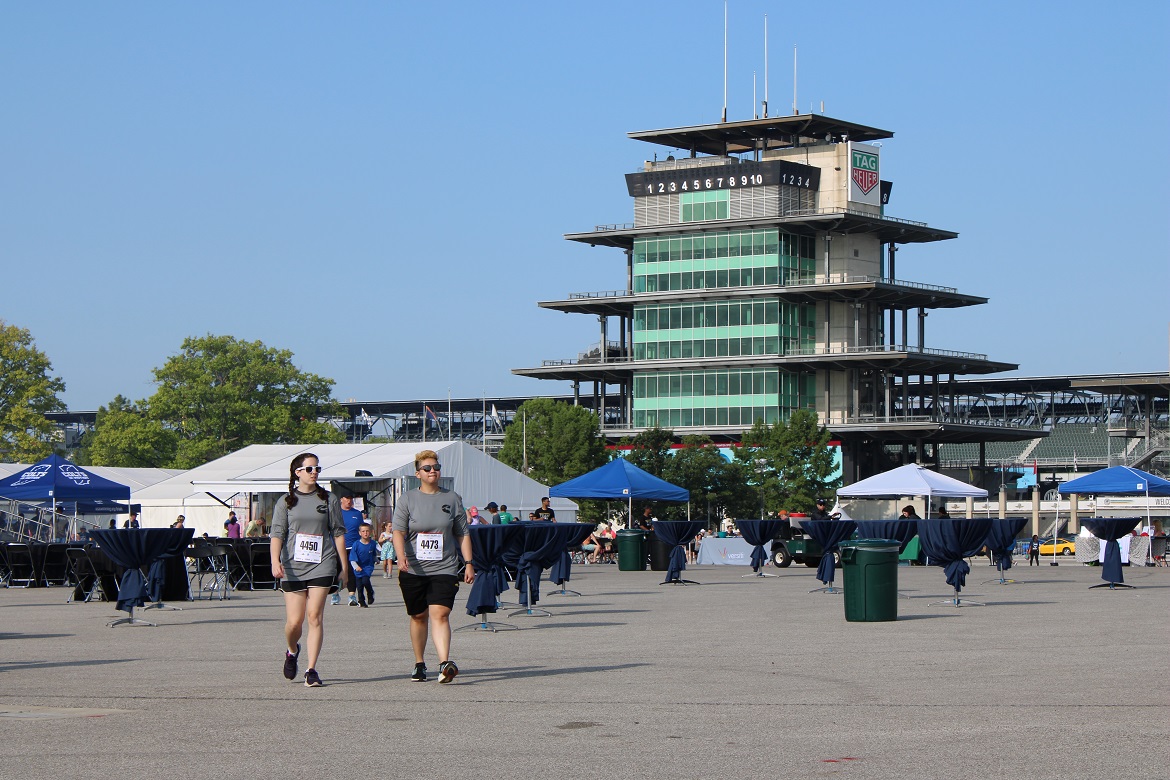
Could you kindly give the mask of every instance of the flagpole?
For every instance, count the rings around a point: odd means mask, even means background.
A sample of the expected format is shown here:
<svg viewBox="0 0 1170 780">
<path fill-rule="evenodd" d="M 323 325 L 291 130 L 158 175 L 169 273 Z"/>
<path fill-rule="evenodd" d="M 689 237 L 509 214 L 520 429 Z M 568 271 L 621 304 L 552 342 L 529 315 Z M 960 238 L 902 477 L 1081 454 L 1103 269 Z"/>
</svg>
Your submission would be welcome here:
<svg viewBox="0 0 1170 780">
<path fill-rule="evenodd" d="M 449 386 L 448 391 L 448 440 L 453 440 L 452 417 L 451 389 Z"/>
<path fill-rule="evenodd" d="M 424 410 L 422 424 L 422 441 L 425 445 L 426 441 L 426 429 L 427 425 L 426 406 L 424 402 Z"/>
</svg>

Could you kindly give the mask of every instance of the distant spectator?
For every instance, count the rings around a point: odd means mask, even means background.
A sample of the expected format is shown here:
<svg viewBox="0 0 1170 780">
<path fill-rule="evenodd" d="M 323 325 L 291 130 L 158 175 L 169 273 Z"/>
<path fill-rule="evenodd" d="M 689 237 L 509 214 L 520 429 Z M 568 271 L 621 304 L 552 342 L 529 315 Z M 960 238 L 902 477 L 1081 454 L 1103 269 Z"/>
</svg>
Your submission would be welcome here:
<svg viewBox="0 0 1170 780">
<path fill-rule="evenodd" d="M 180 514 L 177 517 L 176 521 L 169 526 L 174 529 L 181 529 L 185 527 L 185 516 Z"/>
<path fill-rule="evenodd" d="M 244 536 L 247 538 L 259 538 L 264 536 L 264 524 L 262 519 L 258 518 L 250 518 L 246 524 L 244 530 Z"/>
<path fill-rule="evenodd" d="M 242 534 L 242 529 L 238 521 L 234 512 L 230 512 L 229 517 L 224 524 L 224 536 L 231 539 L 240 539 Z"/>
<path fill-rule="evenodd" d="M 140 527 L 138 519 L 138 513 L 131 510 L 129 517 L 125 522 L 123 528 L 131 528 L 136 529 Z"/>
<path fill-rule="evenodd" d="M 534 513 L 538 521 L 547 521 L 556 522 L 556 517 L 555 512 L 550 505 L 550 499 L 544 496 L 541 500 L 541 507 Z"/>
<path fill-rule="evenodd" d="M 901 519 L 921 519 L 917 514 L 914 505 L 907 505 L 902 508 L 901 515 Z"/>
<path fill-rule="evenodd" d="M 507 505 L 501 505 L 498 517 L 500 524 L 509 524 L 515 520 L 514 516 L 508 511 Z"/>
</svg>

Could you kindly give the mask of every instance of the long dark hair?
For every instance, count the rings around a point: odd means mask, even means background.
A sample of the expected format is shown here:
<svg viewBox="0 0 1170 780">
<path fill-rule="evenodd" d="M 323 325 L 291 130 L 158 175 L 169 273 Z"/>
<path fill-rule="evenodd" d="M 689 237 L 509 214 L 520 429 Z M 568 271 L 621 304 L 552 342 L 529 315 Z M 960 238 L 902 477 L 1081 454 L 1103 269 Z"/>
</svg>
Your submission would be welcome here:
<svg viewBox="0 0 1170 780">
<path fill-rule="evenodd" d="M 307 459 L 312 458 L 319 461 L 316 455 L 312 453 L 303 453 L 296 456 L 290 463 L 290 478 L 288 492 L 284 499 L 287 507 L 290 509 L 296 506 L 298 499 L 296 491 L 296 487 L 299 481 L 297 474 L 297 469 L 301 467 Z M 328 499 L 328 493 L 319 484 L 316 491 L 316 495 L 320 500 L 325 501 Z"/>
</svg>

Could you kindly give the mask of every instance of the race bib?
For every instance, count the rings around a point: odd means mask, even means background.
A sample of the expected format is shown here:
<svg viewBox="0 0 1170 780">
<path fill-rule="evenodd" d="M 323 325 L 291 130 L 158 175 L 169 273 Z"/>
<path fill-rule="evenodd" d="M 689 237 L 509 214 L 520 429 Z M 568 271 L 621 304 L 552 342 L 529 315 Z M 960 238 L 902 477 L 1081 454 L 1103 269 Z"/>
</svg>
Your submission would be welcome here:
<svg viewBox="0 0 1170 780">
<path fill-rule="evenodd" d="M 298 562 L 313 563 L 320 563 L 322 559 L 323 536 L 300 533 L 296 535 L 293 559 Z"/>
<path fill-rule="evenodd" d="M 443 559 L 443 551 L 444 537 L 442 533 L 420 533 L 416 535 L 415 550 L 417 559 L 421 561 L 438 561 Z"/>
</svg>

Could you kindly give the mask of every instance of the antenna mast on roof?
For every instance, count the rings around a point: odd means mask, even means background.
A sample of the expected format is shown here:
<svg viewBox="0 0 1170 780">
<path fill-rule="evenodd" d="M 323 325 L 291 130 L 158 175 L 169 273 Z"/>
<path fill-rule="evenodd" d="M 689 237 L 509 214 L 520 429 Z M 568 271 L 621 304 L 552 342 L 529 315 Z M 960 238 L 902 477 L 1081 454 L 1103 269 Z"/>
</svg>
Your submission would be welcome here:
<svg viewBox="0 0 1170 780">
<path fill-rule="evenodd" d="M 728 91 L 727 86 L 727 43 L 728 13 L 727 0 L 724 1 L 724 41 L 723 64 L 723 99 L 722 122 L 727 123 L 727 105 L 728 99 L 727 95 Z"/>
<path fill-rule="evenodd" d="M 797 90 L 797 47 L 794 43 L 793 77 L 793 116 L 798 115 Z"/>
<path fill-rule="evenodd" d="M 764 90 L 763 113 L 764 118 L 768 118 L 768 46 L 767 23 L 767 13 L 764 16 Z"/>
</svg>

